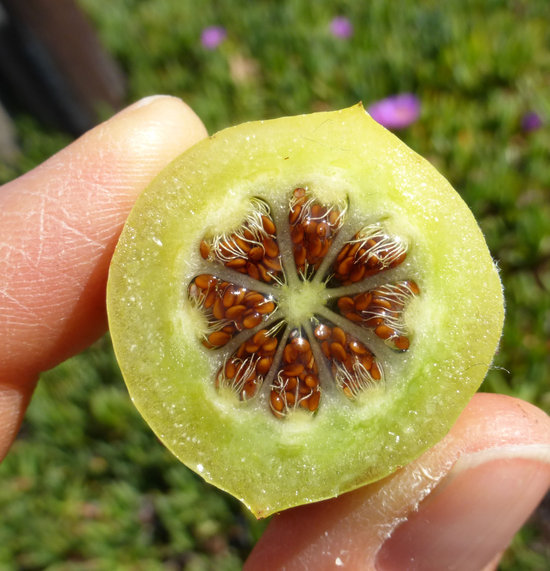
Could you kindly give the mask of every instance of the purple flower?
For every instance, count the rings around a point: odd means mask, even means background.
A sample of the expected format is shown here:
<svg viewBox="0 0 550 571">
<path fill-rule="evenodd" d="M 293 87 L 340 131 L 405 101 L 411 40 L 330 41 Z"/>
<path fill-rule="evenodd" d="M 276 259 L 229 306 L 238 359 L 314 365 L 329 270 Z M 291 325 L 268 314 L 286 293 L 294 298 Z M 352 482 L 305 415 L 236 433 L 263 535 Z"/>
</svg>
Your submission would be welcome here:
<svg viewBox="0 0 550 571">
<path fill-rule="evenodd" d="M 533 112 L 528 112 L 523 116 L 521 125 L 522 125 L 523 130 L 528 131 L 533 131 L 539 129 L 543 125 L 543 121 L 537 113 Z"/>
<path fill-rule="evenodd" d="M 330 26 L 330 30 L 333 36 L 340 38 L 347 39 L 353 35 L 353 26 L 349 19 L 345 17 L 341 16 L 337 16 L 331 21 Z"/>
<path fill-rule="evenodd" d="M 368 109 L 369 114 L 380 124 L 389 129 L 401 129 L 406 127 L 415 122 L 418 118 L 420 114 L 420 101 L 414 94 L 408 93 L 404 93 L 385 98 L 372 104 Z"/>
<path fill-rule="evenodd" d="M 227 35 L 226 31 L 223 27 L 219 26 L 209 26 L 204 28 L 201 34 L 201 42 L 202 46 L 209 50 L 213 50 L 219 46 L 223 42 Z"/>
</svg>

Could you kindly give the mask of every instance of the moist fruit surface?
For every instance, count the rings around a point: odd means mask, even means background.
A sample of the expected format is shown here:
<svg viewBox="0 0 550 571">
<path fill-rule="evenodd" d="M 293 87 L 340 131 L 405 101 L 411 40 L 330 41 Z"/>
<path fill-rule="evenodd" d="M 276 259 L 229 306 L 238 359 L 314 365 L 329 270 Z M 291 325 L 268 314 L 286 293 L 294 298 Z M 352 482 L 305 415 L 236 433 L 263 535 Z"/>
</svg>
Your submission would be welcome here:
<svg viewBox="0 0 550 571">
<path fill-rule="evenodd" d="M 252 123 L 228 129 L 195 146 L 164 170 L 138 200 L 123 232 L 112 263 L 108 289 L 108 311 L 115 350 L 133 400 L 158 436 L 181 460 L 212 483 L 240 498 L 258 517 L 309 501 L 327 498 L 381 478 L 415 458 L 444 435 L 484 377 L 498 342 L 503 318 L 502 294 L 498 275 L 475 220 L 459 196 L 432 167 L 357 107 L 341 111 Z"/>
</svg>

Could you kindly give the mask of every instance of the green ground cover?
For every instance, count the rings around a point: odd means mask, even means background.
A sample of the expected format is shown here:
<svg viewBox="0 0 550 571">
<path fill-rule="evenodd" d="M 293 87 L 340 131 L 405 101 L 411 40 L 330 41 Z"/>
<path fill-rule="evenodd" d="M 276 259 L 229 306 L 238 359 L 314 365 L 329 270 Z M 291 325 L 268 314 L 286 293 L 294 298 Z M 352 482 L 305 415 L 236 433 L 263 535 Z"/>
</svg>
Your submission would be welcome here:
<svg viewBox="0 0 550 571">
<path fill-rule="evenodd" d="M 550 6 L 546 0 L 469 0 L 389 2 L 385 0 L 355 1 L 211 1 L 198 3 L 193 0 L 81 0 L 106 46 L 123 67 L 128 79 L 128 101 L 157 92 L 178 95 L 187 101 L 203 119 L 211 132 L 240 121 L 344 107 L 361 100 L 366 104 L 395 93 L 414 92 L 422 105 L 419 119 L 397 134 L 416 151 L 430 159 L 458 189 L 477 217 L 501 269 L 507 299 L 507 321 L 499 354 L 482 388 L 521 397 L 550 412 L 550 128 L 550 99 L 547 80 L 550 76 Z M 45 374 L 29 410 L 20 438 L 0 469 L 0 569 L 40 569 L 238 569 L 266 523 L 254 521 L 238 503 L 203 483 L 162 448 L 131 405 L 112 354 L 108 336 L 89 350 Z M 550 557 L 550 526 L 547 506 L 516 537 L 501 566 L 502 570 L 544 570 Z M 15 117 L 23 155 L 15 165 L 0 165 L 0 183 L 34 166 L 70 140 L 66 135 L 49 131 L 28 116 Z M 228 34 L 215 49 L 205 49 L 200 40 L 204 27 L 222 25 Z M 354 27 L 351 37 L 335 37 L 329 29 L 332 18 L 345 15 Z M 544 122 L 539 129 L 527 130 L 522 118 L 534 111 Z"/>
</svg>

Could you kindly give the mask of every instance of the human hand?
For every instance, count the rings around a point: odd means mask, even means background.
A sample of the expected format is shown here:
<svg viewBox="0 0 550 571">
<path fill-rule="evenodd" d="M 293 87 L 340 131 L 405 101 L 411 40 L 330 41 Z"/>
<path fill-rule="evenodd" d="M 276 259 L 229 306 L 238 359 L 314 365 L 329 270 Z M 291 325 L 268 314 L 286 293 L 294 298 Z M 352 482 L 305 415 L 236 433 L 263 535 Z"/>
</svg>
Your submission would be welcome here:
<svg viewBox="0 0 550 571">
<path fill-rule="evenodd" d="M 166 96 L 141 101 L 93 130 L 37 168 L 0 189 L 0 338 L 4 341 L 0 350 L 0 458 L 4 457 L 14 439 L 39 374 L 86 347 L 106 331 L 105 286 L 110 258 L 120 231 L 137 195 L 166 163 L 207 134 L 201 122 L 181 101 Z M 540 500 L 550 485 L 550 421 L 544 413 L 522 401 L 495 395 L 476 395 L 448 436 L 419 459 L 383 481 L 332 500 L 289 510 L 274 518 L 249 560 L 247 569 L 307 568 L 326 569 L 345 567 L 351 569 L 481 569 L 495 559 Z"/>
</svg>

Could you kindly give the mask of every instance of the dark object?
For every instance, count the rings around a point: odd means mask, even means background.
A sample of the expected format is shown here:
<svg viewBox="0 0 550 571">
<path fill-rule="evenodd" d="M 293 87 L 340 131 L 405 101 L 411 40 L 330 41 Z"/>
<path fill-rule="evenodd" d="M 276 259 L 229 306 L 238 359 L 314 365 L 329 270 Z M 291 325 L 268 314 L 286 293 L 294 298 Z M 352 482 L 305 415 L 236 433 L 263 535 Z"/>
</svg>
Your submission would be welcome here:
<svg viewBox="0 0 550 571">
<path fill-rule="evenodd" d="M 125 91 L 124 77 L 118 67 L 102 48 L 94 30 L 74 0 L 0 0 L 0 98 L 8 110 L 23 110 L 33 114 L 45 123 L 78 135 L 90 128 L 98 122 L 101 110 L 119 108 L 123 103 Z"/>
</svg>

